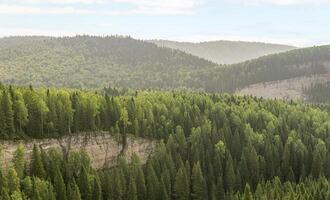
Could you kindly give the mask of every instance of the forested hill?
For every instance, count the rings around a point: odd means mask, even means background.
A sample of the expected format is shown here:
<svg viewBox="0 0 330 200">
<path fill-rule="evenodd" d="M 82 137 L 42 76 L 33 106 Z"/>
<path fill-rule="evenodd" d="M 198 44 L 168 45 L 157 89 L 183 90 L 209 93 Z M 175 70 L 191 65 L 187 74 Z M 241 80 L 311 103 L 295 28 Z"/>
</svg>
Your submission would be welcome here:
<svg viewBox="0 0 330 200">
<path fill-rule="evenodd" d="M 222 91 L 233 92 L 237 89 L 256 83 L 262 83 L 272 81 L 283 80 L 297 77 L 308 76 L 318 74 L 323 74 L 328 73 L 329 69 L 330 53 L 330 45 L 326 46 L 322 46 L 298 49 L 287 52 L 265 56 L 252 60 L 241 63 L 216 67 L 212 70 L 200 70 L 191 77 L 193 87 L 198 87 L 202 88 L 206 91 Z"/>
<path fill-rule="evenodd" d="M 75 37 L 54 38 L 44 37 L 14 37 L 0 39 L 0 81 L 4 83 L 24 85 L 81 88 L 101 88 L 107 86 L 116 86 L 134 88 L 187 89 L 210 92 L 234 92 L 238 89 L 253 84 L 286 79 L 303 76 L 326 73 L 328 64 L 330 60 L 330 46 L 324 46 L 293 50 L 282 53 L 269 55 L 241 63 L 229 65 L 219 65 L 186 53 L 168 48 L 158 47 L 154 44 L 126 37 L 115 36 L 107 37 L 79 36 Z"/>
<path fill-rule="evenodd" d="M 21 145 L 14 153 L 13 160 L 8 170 L 0 170 L 0 199 L 63 200 L 71 199 L 94 200 L 108 199 L 113 200 L 182 200 L 238 200 L 267 199 L 278 200 L 298 198 L 304 200 L 314 199 L 329 200 L 330 192 L 330 142 L 329 138 L 330 122 L 330 114 L 318 108 L 300 103 L 275 100 L 265 100 L 246 96 L 242 97 L 233 95 L 178 92 L 138 91 L 132 94 L 114 97 L 88 92 L 59 89 L 46 89 L 20 88 L 0 85 L 0 139 L 27 138 L 46 138 L 77 134 L 82 131 L 104 130 L 121 138 L 124 146 L 128 133 L 139 137 L 159 139 L 159 144 L 157 149 L 144 166 L 140 165 L 139 159 L 135 154 L 130 165 L 123 157 L 118 157 L 118 166 L 108 169 L 94 170 L 86 153 L 73 152 L 67 156 L 54 150 L 40 149 L 34 145 L 31 163 L 26 163 L 24 157 L 24 149 Z M 5 166 L 1 164 L 0 169 Z"/>
<path fill-rule="evenodd" d="M 283 52 L 295 49 L 295 47 L 291 46 L 284 45 L 263 43 L 253 42 L 231 41 L 216 41 L 196 43 L 183 42 L 179 42 L 164 40 L 151 40 L 149 41 L 161 47 L 166 47 L 180 50 L 202 58 L 221 64 L 229 64 L 243 62 L 252 59 L 271 54 Z"/>
<path fill-rule="evenodd" d="M 160 48 L 153 44 L 133 39 L 129 37 L 123 37 L 117 36 L 105 37 L 76 36 L 78 37 L 49 38 L 51 37 L 13 37 L 0 39 L 0 81 L 7 83 L 12 83 L 24 85 L 31 84 L 35 86 L 53 86 L 83 88 L 98 88 L 109 85 L 117 85 L 127 87 L 143 88 L 148 87 L 172 88 L 181 85 L 181 78 L 185 76 L 191 71 L 202 68 L 206 70 L 210 67 L 216 65 L 210 62 L 179 51 L 166 48 Z"/>
</svg>

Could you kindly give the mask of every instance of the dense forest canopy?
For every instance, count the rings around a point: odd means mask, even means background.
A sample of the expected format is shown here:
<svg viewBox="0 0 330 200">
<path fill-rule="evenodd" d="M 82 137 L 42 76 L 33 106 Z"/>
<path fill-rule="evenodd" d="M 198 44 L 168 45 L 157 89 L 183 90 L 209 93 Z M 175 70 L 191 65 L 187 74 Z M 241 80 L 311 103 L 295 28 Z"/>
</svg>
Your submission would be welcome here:
<svg viewBox="0 0 330 200">
<path fill-rule="evenodd" d="M 165 88 L 173 88 L 182 85 L 181 78 L 189 74 L 189 72 L 199 68 L 209 68 L 215 64 L 207 61 L 187 54 L 180 51 L 167 48 L 160 48 L 153 44 L 133 39 L 129 37 L 114 36 L 108 37 L 79 36 L 75 37 L 52 38 L 48 37 L 13 37 L 0 39 L 0 81 L 7 83 L 13 83 L 23 85 L 31 84 L 35 86 L 50 86 L 82 88 L 99 88 L 110 85 L 116 85 L 125 87 L 142 88 L 152 87 Z"/>
<path fill-rule="evenodd" d="M 330 59 L 330 46 L 324 46 L 293 50 L 288 52 L 266 56 L 254 60 L 232 65 L 219 65 L 178 50 L 158 47 L 154 44 L 126 37 L 117 36 L 105 37 L 78 36 L 74 37 L 53 38 L 49 37 L 12 37 L 0 39 L 0 81 L 10 84 L 29 85 L 50 87 L 91 88 L 100 88 L 108 86 L 115 86 L 139 89 L 143 88 L 172 89 L 189 89 L 197 91 L 214 92 L 233 92 L 237 89 L 251 84 L 269 81 L 281 80 L 290 78 L 315 74 L 326 73 L 326 64 Z"/>
<path fill-rule="evenodd" d="M 296 48 L 292 46 L 273 44 L 253 42 L 231 41 L 215 41 L 195 43 L 185 42 L 177 42 L 165 40 L 151 40 L 149 41 L 161 47 L 166 47 L 183 51 L 191 54 L 211 61 L 216 63 L 223 64 L 229 64 L 238 63 L 257 58 L 262 56 L 288 51 Z"/>
<path fill-rule="evenodd" d="M 183 92 L 137 91 L 122 95 L 112 96 L 113 90 L 108 94 L 61 89 L 38 89 L 1 85 L 0 90 L 0 127 L 2 139 L 17 138 L 42 138 L 57 137 L 92 130 L 105 130 L 122 138 L 122 142 L 126 141 L 127 134 L 160 140 L 157 152 L 150 158 L 145 166 L 139 165 L 138 158 L 133 158 L 133 163 L 129 164 L 121 157 L 117 167 L 97 172 L 91 168 L 87 157 L 83 154 L 74 154 L 66 159 L 54 151 L 47 153 L 35 147 L 31 164 L 26 165 L 22 156 L 22 149 L 18 149 L 13 161 L 14 165 L 5 175 L 1 174 L 0 179 L 1 197 L 20 197 L 25 196 L 32 199 L 114 199 L 155 200 L 170 199 L 253 199 L 289 199 L 294 196 L 303 199 L 328 199 L 330 194 L 329 190 L 330 164 L 330 114 L 317 107 L 291 101 L 265 100 L 246 96 L 242 97 L 225 94 L 214 94 Z"/>
</svg>

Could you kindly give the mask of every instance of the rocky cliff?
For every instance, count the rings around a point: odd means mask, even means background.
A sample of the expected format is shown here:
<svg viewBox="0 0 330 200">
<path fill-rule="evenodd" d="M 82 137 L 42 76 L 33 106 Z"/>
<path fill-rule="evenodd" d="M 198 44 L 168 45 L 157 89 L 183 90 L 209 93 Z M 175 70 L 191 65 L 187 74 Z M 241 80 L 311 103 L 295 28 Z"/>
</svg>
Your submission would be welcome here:
<svg viewBox="0 0 330 200">
<path fill-rule="evenodd" d="M 92 166 L 97 169 L 114 166 L 116 163 L 118 156 L 122 155 L 126 157 L 129 162 L 131 157 L 134 153 L 141 158 L 141 163 L 145 163 L 150 155 L 153 153 L 156 147 L 156 142 L 151 140 L 129 136 L 127 139 L 127 143 L 124 148 L 121 142 L 120 142 L 114 137 L 105 132 L 84 133 L 77 135 L 64 137 L 59 139 L 45 139 L 41 140 L 19 141 L 0 141 L 3 148 L 3 164 L 7 167 L 11 166 L 11 161 L 13 157 L 13 153 L 21 143 L 25 148 L 27 162 L 29 161 L 31 156 L 34 144 L 46 151 L 53 148 L 62 151 L 64 155 L 68 155 L 71 151 L 85 151 L 90 157 Z"/>
</svg>

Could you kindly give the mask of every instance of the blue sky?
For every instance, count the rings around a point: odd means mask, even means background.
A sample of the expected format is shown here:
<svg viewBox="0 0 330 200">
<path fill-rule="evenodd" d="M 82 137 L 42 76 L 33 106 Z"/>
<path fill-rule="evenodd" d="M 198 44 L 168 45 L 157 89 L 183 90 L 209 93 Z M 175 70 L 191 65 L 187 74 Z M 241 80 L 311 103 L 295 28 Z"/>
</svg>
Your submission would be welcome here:
<svg viewBox="0 0 330 200">
<path fill-rule="evenodd" d="M 181 41 L 190 41 L 194 42 L 216 40 L 231 40 L 254 41 L 289 44 L 299 46 L 308 46 L 326 44 L 330 44 L 330 0 L 0 0 L 0 37 L 12 35 L 45 35 L 58 36 L 82 34 L 101 35 L 129 35 L 135 38 L 144 39 L 167 39 Z"/>
</svg>

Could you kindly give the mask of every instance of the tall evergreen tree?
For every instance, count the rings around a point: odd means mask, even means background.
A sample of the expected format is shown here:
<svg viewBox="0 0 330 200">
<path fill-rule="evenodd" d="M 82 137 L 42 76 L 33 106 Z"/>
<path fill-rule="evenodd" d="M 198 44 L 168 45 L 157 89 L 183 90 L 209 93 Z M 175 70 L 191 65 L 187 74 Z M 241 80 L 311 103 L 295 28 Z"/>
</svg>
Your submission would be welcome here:
<svg viewBox="0 0 330 200">
<path fill-rule="evenodd" d="M 14 153 L 13 159 L 12 161 L 14 165 L 14 167 L 17 173 L 19 178 L 22 179 L 24 174 L 25 160 L 24 155 L 25 157 L 25 151 L 24 146 L 20 145 L 19 145 Z"/>
<path fill-rule="evenodd" d="M 55 173 L 54 182 L 54 190 L 56 194 L 56 199 L 59 200 L 67 200 L 67 197 L 66 186 L 63 179 L 61 171 L 57 168 Z"/>
<path fill-rule="evenodd" d="M 127 200 L 138 200 L 136 185 L 135 180 L 133 177 L 131 177 L 129 183 L 127 194 Z"/>
<path fill-rule="evenodd" d="M 194 166 L 192 172 L 192 180 L 191 185 L 192 183 L 191 189 L 191 199 L 194 200 L 201 200 L 205 199 L 204 192 L 205 194 L 204 187 L 204 183 L 203 176 L 200 164 L 198 161 Z"/>
<path fill-rule="evenodd" d="M 92 196 L 92 194 L 91 185 L 89 180 L 89 176 L 85 167 L 82 167 L 82 168 L 79 175 L 78 182 L 79 187 L 81 194 L 81 196 L 82 200 L 91 200 Z"/>
<path fill-rule="evenodd" d="M 31 166 L 30 173 L 33 177 L 34 176 L 41 178 L 46 178 L 46 173 L 42 160 L 39 149 L 38 148 L 36 145 L 34 145 L 32 155 L 30 166 Z"/>
<path fill-rule="evenodd" d="M 73 180 L 68 186 L 68 198 L 66 199 L 71 200 L 81 200 L 81 196 L 79 188 L 74 179 Z"/>
<path fill-rule="evenodd" d="M 188 179 L 186 175 L 185 170 L 184 168 L 180 168 L 177 173 L 175 178 L 174 189 L 174 199 L 177 200 L 188 200 L 189 198 L 189 186 Z"/>
</svg>

